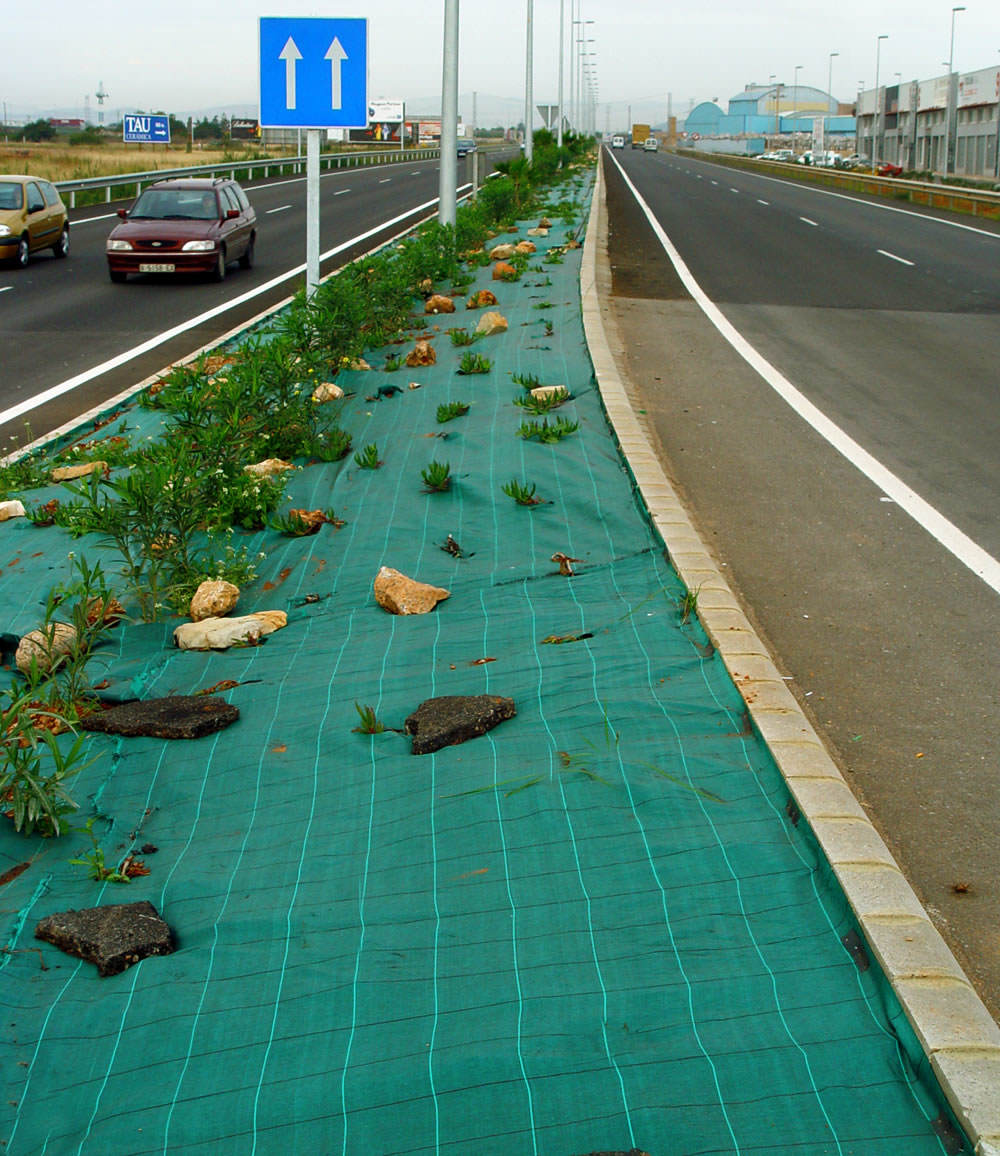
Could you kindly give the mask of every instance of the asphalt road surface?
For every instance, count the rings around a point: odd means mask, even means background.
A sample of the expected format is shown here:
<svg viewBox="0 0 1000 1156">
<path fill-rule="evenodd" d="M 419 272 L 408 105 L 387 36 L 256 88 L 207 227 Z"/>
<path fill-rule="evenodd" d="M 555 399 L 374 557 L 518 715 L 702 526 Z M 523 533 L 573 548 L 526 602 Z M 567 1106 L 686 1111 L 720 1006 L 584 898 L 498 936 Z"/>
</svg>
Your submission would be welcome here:
<svg viewBox="0 0 1000 1156">
<path fill-rule="evenodd" d="M 255 268 L 246 271 L 233 264 L 222 284 L 194 276 L 138 276 L 121 285 L 109 282 L 104 247 L 122 203 L 71 212 L 71 255 L 64 261 L 45 253 L 33 258 L 26 270 L 0 266 L 0 446 L 5 450 L 25 440 L 27 422 L 34 437 L 46 433 L 184 356 L 290 295 L 304 283 L 305 241 L 306 181 L 304 176 L 272 178 L 245 186 L 259 218 Z M 324 173 L 321 178 L 321 253 L 347 245 L 320 265 L 324 274 L 437 211 L 439 161 L 417 157 L 403 163 Z M 18 412 L 46 391 L 81 378 L 86 379 L 44 405 Z M 471 158 L 458 160 L 459 189 L 471 179 Z"/>
<path fill-rule="evenodd" d="M 971 219 L 842 196 L 681 156 L 626 152 L 606 153 L 611 309 L 621 340 L 620 367 L 637 394 L 667 469 L 795 691 L 919 895 L 995 1017 L 1000 1018 L 1000 805 L 997 750 L 1000 506 L 1000 229 Z M 672 263 L 614 163 L 618 160 L 708 299 L 804 400 L 790 404 L 711 325 Z M 846 435 L 847 457 L 803 417 L 810 403 Z M 868 454 L 892 481 L 888 489 L 861 470 Z"/>
</svg>

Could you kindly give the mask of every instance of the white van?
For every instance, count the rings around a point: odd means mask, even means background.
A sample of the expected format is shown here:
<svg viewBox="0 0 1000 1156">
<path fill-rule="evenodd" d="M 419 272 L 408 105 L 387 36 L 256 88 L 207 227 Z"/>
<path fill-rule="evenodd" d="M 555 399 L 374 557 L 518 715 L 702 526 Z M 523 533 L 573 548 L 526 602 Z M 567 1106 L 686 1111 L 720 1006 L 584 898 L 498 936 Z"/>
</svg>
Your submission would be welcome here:
<svg viewBox="0 0 1000 1156">
<path fill-rule="evenodd" d="M 658 140 L 653 136 L 648 136 L 643 145 L 644 151 L 650 152 L 654 152 L 658 151 Z"/>
<path fill-rule="evenodd" d="M 612 139 L 612 149 L 624 149 L 625 145 L 625 140 L 623 135 L 615 135 Z"/>
</svg>

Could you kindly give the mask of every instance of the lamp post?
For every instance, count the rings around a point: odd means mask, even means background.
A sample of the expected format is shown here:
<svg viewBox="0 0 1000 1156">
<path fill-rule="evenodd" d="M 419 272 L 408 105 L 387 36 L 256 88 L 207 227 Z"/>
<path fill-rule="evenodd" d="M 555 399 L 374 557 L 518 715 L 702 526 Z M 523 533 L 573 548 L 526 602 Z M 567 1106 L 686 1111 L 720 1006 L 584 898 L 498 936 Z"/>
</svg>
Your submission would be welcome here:
<svg viewBox="0 0 1000 1156">
<path fill-rule="evenodd" d="M 563 145 L 563 100 L 565 35 L 564 18 L 564 6 L 565 0 L 560 0 L 559 41 L 558 88 L 558 113 L 557 146 L 561 149 Z"/>
<path fill-rule="evenodd" d="M 533 110 L 533 0 L 527 0 L 526 29 L 526 61 L 525 84 L 525 159 L 530 164 L 533 158 L 533 136 L 532 132 Z"/>
<path fill-rule="evenodd" d="M 804 67 L 799 65 L 794 67 L 793 74 L 793 103 L 792 126 L 792 143 L 793 155 L 796 151 L 797 147 L 797 126 L 798 104 L 798 90 L 797 80 L 799 71 Z"/>
<path fill-rule="evenodd" d="M 872 147 L 872 174 L 876 173 L 877 164 L 880 97 L 879 95 L 880 57 L 881 42 L 888 38 L 888 34 L 880 34 L 877 38 L 876 69 L 875 78 L 875 106 L 873 124 Z"/>
<path fill-rule="evenodd" d="M 952 81 L 954 54 L 955 20 L 956 14 L 966 10 L 965 6 L 954 6 L 951 11 L 951 24 L 949 58 L 947 63 L 948 71 L 948 95 L 946 107 L 945 132 L 945 176 L 949 175 L 952 169 L 952 150 L 951 146 L 953 106 L 955 102 L 952 96 L 953 88 Z"/>
<path fill-rule="evenodd" d="M 832 52 L 829 54 L 828 77 L 828 96 L 832 97 L 832 77 L 833 59 L 839 56 L 840 52 Z"/>
<path fill-rule="evenodd" d="M 444 45 L 443 50 L 441 147 L 439 173 L 439 206 L 438 219 L 440 224 L 453 226 L 456 221 L 458 79 L 459 33 L 459 0 L 445 0 L 444 11 Z"/>
</svg>

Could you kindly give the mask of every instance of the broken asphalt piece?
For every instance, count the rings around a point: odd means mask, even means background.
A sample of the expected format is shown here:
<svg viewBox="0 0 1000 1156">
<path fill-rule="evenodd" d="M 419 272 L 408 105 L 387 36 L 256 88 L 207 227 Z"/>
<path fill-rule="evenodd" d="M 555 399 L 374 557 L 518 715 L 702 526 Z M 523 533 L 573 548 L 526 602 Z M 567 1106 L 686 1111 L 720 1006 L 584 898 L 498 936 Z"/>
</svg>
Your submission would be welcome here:
<svg viewBox="0 0 1000 1156">
<path fill-rule="evenodd" d="M 84 717 L 79 724 L 83 730 L 133 737 L 147 736 L 165 739 L 193 739 L 222 730 L 238 720 L 240 712 L 238 708 L 218 698 L 190 695 L 186 696 L 169 696 L 150 700 L 127 702 Z"/>
<path fill-rule="evenodd" d="M 36 926 L 35 937 L 51 944 L 67 953 L 95 964 L 101 977 L 115 976 L 142 959 L 152 956 L 172 954 L 176 949 L 174 935 L 152 904 L 147 901 L 59 912 L 45 917 Z"/>
<path fill-rule="evenodd" d="M 504 721 L 517 715 L 513 699 L 494 695 L 474 696 L 441 696 L 424 701 L 405 721 L 404 732 L 412 737 L 411 753 L 417 755 L 430 753 L 451 745 L 456 745 L 483 735 Z"/>
</svg>

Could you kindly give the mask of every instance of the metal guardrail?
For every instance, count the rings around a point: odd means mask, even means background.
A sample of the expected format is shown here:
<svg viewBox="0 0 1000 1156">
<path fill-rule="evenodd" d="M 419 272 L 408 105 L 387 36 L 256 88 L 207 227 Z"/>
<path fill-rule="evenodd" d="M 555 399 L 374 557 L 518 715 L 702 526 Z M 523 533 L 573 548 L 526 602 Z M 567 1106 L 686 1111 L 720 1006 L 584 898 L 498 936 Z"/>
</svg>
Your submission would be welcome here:
<svg viewBox="0 0 1000 1156">
<path fill-rule="evenodd" d="M 677 149 L 679 153 L 731 167 L 760 172 L 762 168 L 779 175 L 804 182 L 842 188 L 851 191 L 978 216 L 993 220 L 1000 220 L 1000 192 L 941 183 L 910 180 L 894 177 L 877 177 L 859 170 L 842 170 L 741 157 L 703 151 Z"/>
<path fill-rule="evenodd" d="M 111 203 L 113 189 L 127 190 L 134 186 L 136 198 L 144 185 L 155 181 L 180 177 L 208 176 L 213 178 L 224 175 L 236 180 L 236 173 L 247 173 L 249 180 L 259 176 L 266 180 L 271 171 L 305 173 L 306 156 L 241 161 L 231 160 L 214 164 L 173 169 L 165 169 L 56 182 L 56 186 L 64 198 L 68 195 L 68 204 L 71 209 L 76 207 L 76 192 L 104 189 L 104 203 Z M 351 153 L 328 153 L 320 155 L 320 171 L 391 163 L 404 163 L 410 160 L 440 158 L 440 148 L 418 148 L 418 149 L 387 151 L 383 150 Z M 124 199 L 131 194 L 124 192 L 117 199 Z"/>
</svg>

